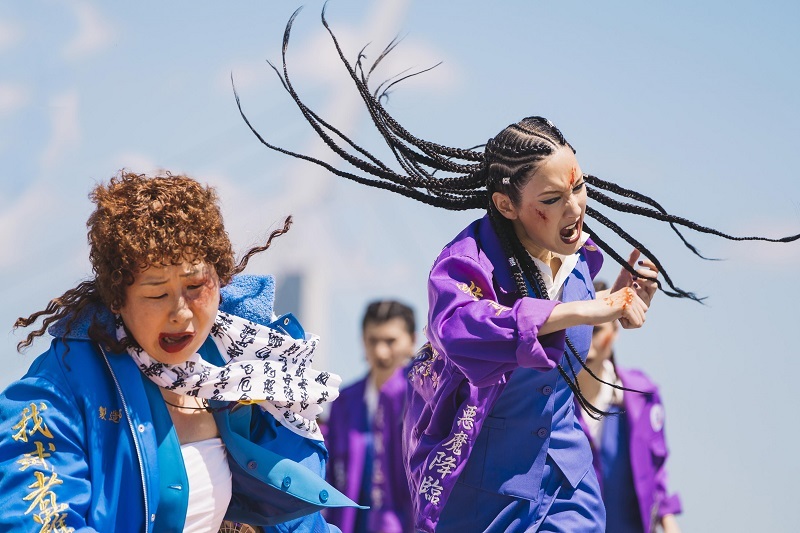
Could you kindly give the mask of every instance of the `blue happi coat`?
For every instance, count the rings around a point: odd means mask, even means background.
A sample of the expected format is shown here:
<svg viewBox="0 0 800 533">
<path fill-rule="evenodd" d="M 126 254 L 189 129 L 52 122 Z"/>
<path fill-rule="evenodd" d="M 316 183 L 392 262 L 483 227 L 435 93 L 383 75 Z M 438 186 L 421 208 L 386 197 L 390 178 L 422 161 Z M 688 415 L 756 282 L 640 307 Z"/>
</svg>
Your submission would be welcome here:
<svg viewBox="0 0 800 533">
<path fill-rule="evenodd" d="M 156 385 L 145 378 L 128 354 L 107 353 L 85 336 L 89 320 L 79 321 L 68 335 L 58 328 L 50 331 L 57 336 L 50 348 L 33 362 L 27 374 L 0 394 L 0 492 L 4 502 L 0 520 L 0 531 L 76 531 L 131 532 L 182 531 L 188 499 L 188 485 L 178 439 Z M 281 426 L 272 416 L 253 404 L 215 412 L 215 420 L 228 453 L 234 493 L 225 519 L 267 527 L 267 531 L 327 532 L 331 530 L 318 511 L 324 508 L 356 505 L 323 480 L 327 453 L 323 443 L 306 439 Z M 268 277 L 241 276 L 223 290 L 222 310 L 262 323 L 268 323 L 272 314 L 273 280 Z M 207 341 L 199 353 L 215 365 L 223 362 L 213 342 Z M 107 309 L 96 309 L 106 318 L 100 322 L 108 324 Z"/>
</svg>

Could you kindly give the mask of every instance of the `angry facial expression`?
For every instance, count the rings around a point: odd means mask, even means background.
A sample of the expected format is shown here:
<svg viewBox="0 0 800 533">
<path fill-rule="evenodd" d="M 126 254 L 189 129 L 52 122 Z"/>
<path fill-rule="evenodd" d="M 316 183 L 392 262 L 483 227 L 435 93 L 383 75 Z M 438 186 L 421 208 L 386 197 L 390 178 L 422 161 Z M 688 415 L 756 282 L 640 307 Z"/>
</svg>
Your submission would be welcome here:
<svg viewBox="0 0 800 533">
<path fill-rule="evenodd" d="M 520 190 L 519 199 L 515 204 L 508 195 L 498 192 L 493 193 L 493 201 L 502 215 L 512 221 L 516 233 L 524 247 L 535 257 L 546 260 L 550 252 L 565 255 L 574 254 L 581 245 L 581 235 L 586 206 L 586 192 L 583 174 L 572 150 L 566 146 L 562 146 L 541 162 Z"/>
</svg>

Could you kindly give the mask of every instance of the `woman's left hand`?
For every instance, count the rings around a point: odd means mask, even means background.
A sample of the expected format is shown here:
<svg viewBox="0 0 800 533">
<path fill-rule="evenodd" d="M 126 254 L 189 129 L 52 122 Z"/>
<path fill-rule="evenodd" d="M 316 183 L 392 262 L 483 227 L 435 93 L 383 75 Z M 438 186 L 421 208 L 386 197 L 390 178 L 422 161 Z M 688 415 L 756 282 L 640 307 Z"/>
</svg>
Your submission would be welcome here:
<svg viewBox="0 0 800 533">
<path fill-rule="evenodd" d="M 651 260 L 646 259 L 639 261 L 641 254 L 638 249 L 634 249 L 630 255 L 627 263 L 638 273 L 636 278 L 624 268 L 621 271 L 610 292 L 613 293 L 625 287 L 630 287 L 635 290 L 637 294 L 648 307 L 650 303 L 657 289 L 657 285 L 656 280 L 658 276 L 658 270 Z M 636 268 L 637 261 L 640 268 Z"/>
</svg>

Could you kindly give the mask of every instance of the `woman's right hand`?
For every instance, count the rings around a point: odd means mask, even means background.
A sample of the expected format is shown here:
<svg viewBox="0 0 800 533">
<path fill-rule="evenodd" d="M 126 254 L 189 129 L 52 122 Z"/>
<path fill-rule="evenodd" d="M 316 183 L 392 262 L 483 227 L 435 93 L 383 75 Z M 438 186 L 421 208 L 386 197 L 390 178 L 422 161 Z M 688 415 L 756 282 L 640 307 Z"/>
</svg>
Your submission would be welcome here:
<svg viewBox="0 0 800 533">
<path fill-rule="evenodd" d="M 614 317 L 609 320 L 604 320 L 598 323 L 608 322 L 618 318 L 620 325 L 626 329 L 635 329 L 640 327 L 645 323 L 648 305 L 644 302 L 636 291 L 630 287 L 625 287 L 601 299 L 594 301 L 603 304 L 606 308 L 606 312 Z"/>
<path fill-rule="evenodd" d="M 578 325 L 597 325 L 618 320 L 623 328 L 632 329 L 642 327 L 648 307 L 632 287 L 626 287 L 610 294 L 603 294 L 597 299 L 563 303 L 555 307 L 547 321 L 539 328 L 539 334 L 542 335 Z"/>
</svg>

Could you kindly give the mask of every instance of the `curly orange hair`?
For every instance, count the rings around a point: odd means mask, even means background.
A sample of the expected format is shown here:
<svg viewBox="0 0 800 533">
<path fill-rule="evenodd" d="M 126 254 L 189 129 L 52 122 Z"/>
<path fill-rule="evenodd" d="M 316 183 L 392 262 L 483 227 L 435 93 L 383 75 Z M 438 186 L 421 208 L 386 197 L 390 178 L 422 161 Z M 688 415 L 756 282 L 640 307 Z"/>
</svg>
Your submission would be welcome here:
<svg viewBox="0 0 800 533">
<path fill-rule="evenodd" d="M 100 303 L 113 310 L 124 307 L 127 287 L 133 283 L 135 274 L 151 266 L 205 262 L 214 268 L 223 286 L 245 268 L 251 256 L 268 248 L 273 238 L 287 232 L 292 218 L 286 219 L 283 229 L 272 232 L 266 244 L 250 249 L 239 263 L 235 265 L 232 245 L 224 226 L 218 197 L 214 189 L 184 175 L 165 174 L 151 177 L 122 170 L 105 184 L 98 184 L 89 195 L 96 208 L 87 221 L 90 256 L 94 277 L 50 301 L 46 309 L 16 321 L 15 327 L 27 327 L 43 316 L 43 325 L 18 344 L 18 350 L 27 347 L 53 323 L 66 318 L 68 330 L 82 308 L 91 303 Z M 88 332 L 91 338 L 113 348 L 119 347 L 115 339 L 93 325 Z"/>
<path fill-rule="evenodd" d="M 203 261 L 214 267 L 223 286 L 229 282 L 234 269 L 234 258 L 231 242 L 225 229 L 215 190 L 184 175 L 165 174 L 161 176 L 149 177 L 139 174 L 121 172 L 107 183 L 96 186 L 89 197 L 97 207 L 87 221 L 90 257 L 95 277 L 95 285 L 102 302 L 112 309 L 118 309 L 125 305 L 125 291 L 133 282 L 135 273 L 154 265 L 176 265 L 184 262 L 195 263 Z"/>
</svg>

